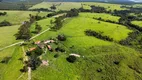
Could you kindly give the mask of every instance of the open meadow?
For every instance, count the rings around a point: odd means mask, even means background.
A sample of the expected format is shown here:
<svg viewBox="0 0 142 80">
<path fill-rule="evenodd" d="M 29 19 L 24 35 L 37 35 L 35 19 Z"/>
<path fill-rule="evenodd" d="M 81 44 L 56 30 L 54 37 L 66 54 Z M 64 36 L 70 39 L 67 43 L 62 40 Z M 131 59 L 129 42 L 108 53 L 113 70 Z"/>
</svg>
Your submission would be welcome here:
<svg viewBox="0 0 142 80">
<path fill-rule="evenodd" d="M 142 45 L 142 19 L 141 21 L 142 16 L 138 13 L 142 13 L 141 9 L 134 9 L 140 4 L 134 4 L 132 9 L 125 7 L 121 7 L 125 4 L 110 3 L 92 2 L 42 2 L 32 6 L 29 8 L 22 11 L 20 10 L 0 10 L 0 44 L 0 80 L 142 80 Z M 4 20 L 6 24 L 11 23 L 11 26 L 2 26 Z M 6 12 L 7 14 L 3 16 L 3 12 Z M 38 11 L 29 11 L 32 10 L 37 10 Z M 27 20 L 29 22 L 23 22 Z M 11 46 L 8 48 L 4 47 Z M 51 7 L 55 9 L 50 9 Z M 93 6 L 92 8 L 89 6 Z"/>
</svg>

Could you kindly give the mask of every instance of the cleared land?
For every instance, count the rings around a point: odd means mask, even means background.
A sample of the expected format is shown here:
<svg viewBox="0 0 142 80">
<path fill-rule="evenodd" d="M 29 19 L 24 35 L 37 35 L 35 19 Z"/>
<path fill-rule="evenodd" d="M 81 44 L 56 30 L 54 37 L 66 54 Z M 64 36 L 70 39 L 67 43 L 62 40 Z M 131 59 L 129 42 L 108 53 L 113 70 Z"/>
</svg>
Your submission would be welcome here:
<svg viewBox="0 0 142 80">
<path fill-rule="evenodd" d="M 115 22 L 119 22 L 120 17 L 116 16 L 113 16 L 109 14 L 101 13 L 80 13 L 81 18 L 82 17 L 93 18 L 91 19 L 96 18 L 98 19 L 99 18 L 106 20 L 114 21 Z"/>
<path fill-rule="evenodd" d="M 17 33 L 18 29 L 23 21 L 29 20 L 29 14 L 35 15 L 39 12 L 31 11 L 14 11 L 0 10 L 0 12 L 7 12 L 7 15 L 5 16 L 0 16 L 0 22 L 4 20 L 8 21 L 14 25 L 10 26 L 0 27 L 0 38 L 1 36 L 0 43 L 0 48 L 5 47 L 3 46 L 7 46 L 13 43 L 17 42 L 17 41 L 14 35 L 15 34 Z M 47 12 L 40 12 L 39 15 L 41 16 L 45 16 L 49 13 Z"/>
<path fill-rule="evenodd" d="M 41 3 L 40 3 L 30 8 L 31 9 L 37 9 L 42 8 L 46 8 L 50 10 L 50 7 L 53 5 L 55 5 L 57 9 L 56 8 L 57 12 L 59 10 L 69 10 L 73 8 L 80 8 L 81 7 L 81 3 L 73 2 L 43 2 Z"/>
<path fill-rule="evenodd" d="M 15 25 L 17 26 L 10 26 L 4 27 L 0 27 L 0 35 L 1 33 L 0 38 L 1 38 L 0 41 L 0 48 L 1 48 L 5 46 L 9 45 L 15 42 L 17 42 L 15 37 L 14 34 L 18 31 L 19 25 Z"/>
<path fill-rule="evenodd" d="M 50 65 L 46 66 L 41 66 L 37 68 L 37 70 L 32 71 L 32 80 L 48 80 L 46 79 L 53 80 L 95 80 L 93 79 L 100 80 L 141 80 L 142 76 L 142 60 L 140 57 L 140 53 L 131 48 L 126 47 L 118 44 L 114 42 L 110 42 L 99 39 L 94 37 L 88 36 L 86 36 L 84 32 L 86 29 L 90 29 L 109 37 L 114 39 L 117 42 L 128 37 L 128 34 L 133 31 L 131 30 L 130 30 L 125 26 L 120 25 L 101 21 L 93 19 L 93 17 L 98 18 L 100 17 L 105 20 L 109 20 L 108 19 L 113 21 L 118 22 L 119 17 L 115 16 L 112 16 L 108 14 L 100 13 L 80 13 L 79 17 L 68 18 L 63 21 L 63 26 L 60 30 L 56 31 L 48 31 L 41 35 L 35 38 L 34 41 L 41 40 L 47 40 L 51 38 L 56 38 L 58 34 L 64 34 L 67 38 L 67 40 L 63 42 L 59 42 L 58 46 L 60 46 L 66 50 L 66 52 L 60 53 L 62 52 L 58 52 L 52 51 L 54 52 L 47 51 L 46 54 L 42 55 L 42 60 L 48 60 Z M 23 54 L 22 47 L 17 45 L 13 47 L 0 51 L 0 61 L 4 59 L 6 57 L 11 57 L 11 58 L 7 64 L 1 63 L 0 64 L 0 80 L 17 80 L 19 77 L 19 80 L 26 80 L 28 76 L 26 72 L 21 78 L 21 74 L 22 74 L 19 70 L 23 67 L 23 63 L 19 59 L 23 57 Z M 17 33 L 18 26 L 4 27 L 0 28 L 1 34 L 0 36 L 1 38 L 0 46 L 8 45 L 9 44 L 16 41 L 15 40 L 13 34 Z M 112 10 L 116 9 L 121 10 L 120 5 L 118 4 L 93 3 L 89 2 L 84 2 L 82 3 L 89 4 L 99 5 L 101 6 Z M 42 31 L 52 26 L 50 23 L 55 18 L 47 18 L 36 22 L 42 27 Z M 73 3 L 70 5 L 67 1 L 63 4 L 59 5 L 60 1 L 58 4 L 58 10 L 63 9 L 63 10 L 67 10 L 71 8 L 79 8 L 78 3 Z M 21 24 L 20 19 L 22 20 L 27 20 L 29 15 L 30 14 L 23 11 L 23 15 L 27 16 L 28 17 L 18 16 L 23 18 L 21 19 L 17 18 L 13 21 L 12 22 L 12 17 L 8 17 L 7 20 L 11 20 L 12 24 Z M 75 53 L 80 55 L 81 57 L 76 59 L 78 60 L 74 63 L 69 63 L 66 59 L 71 53 Z M 48 8 L 52 5 L 52 1 L 51 3 L 47 3 L 51 5 L 50 6 L 45 3 L 41 3 L 34 6 L 33 8 Z M 27 42 L 28 45 L 24 46 L 26 51 L 29 48 L 37 46 Z M 31 32 L 35 30 L 35 22 L 31 27 Z M 57 45 L 53 43 L 51 46 L 53 48 L 57 48 Z M 59 58 L 54 58 L 55 54 L 59 54 Z M 22 14 L 20 11 L 19 15 Z M 16 17 L 14 16 L 16 15 L 11 15 L 12 16 Z M 65 3 L 69 4 L 66 5 Z M 18 21 L 18 23 L 15 22 Z"/>
<path fill-rule="evenodd" d="M 29 20 L 29 14 L 35 15 L 39 12 L 31 11 L 12 11 L 0 10 L 0 12 L 7 12 L 7 15 L 5 16 L 0 16 L 0 22 L 3 22 L 1 21 L 6 20 L 10 22 L 14 25 L 18 25 L 22 23 L 23 21 L 28 20 Z M 43 12 L 39 13 L 40 16 L 45 16 L 49 13 Z"/>
<path fill-rule="evenodd" d="M 23 55 L 22 48 L 19 46 L 14 46 L 16 47 L 12 47 L 2 51 L 0 51 L 0 61 L 6 57 L 11 57 L 11 59 L 7 62 L 9 63 L 0 63 L 0 68 L 1 74 L 0 72 L 1 76 L 0 74 L 0 80 L 17 80 L 20 75 L 23 74 L 19 71 L 23 66 L 23 62 L 20 60 L 18 59 L 21 58 Z M 26 74 L 24 74 L 22 78 L 19 80 L 25 80 L 28 78 L 24 77 Z"/>
<path fill-rule="evenodd" d="M 48 39 L 52 37 L 57 37 L 58 34 L 64 34 L 67 36 L 67 40 L 65 42 L 61 42 L 61 44 L 59 44 L 65 48 L 67 52 L 65 53 L 61 53 L 59 52 L 58 51 L 59 56 L 58 58 L 54 58 L 54 56 L 57 52 L 52 52 L 54 53 L 48 52 L 43 56 L 42 60 L 48 60 L 49 62 L 49 66 L 41 66 L 36 70 L 32 72 L 32 79 L 43 80 L 47 79 L 47 78 L 51 80 L 60 79 L 60 80 L 64 79 L 75 80 L 79 79 L 84 80 L 93 79 L 102 80 L 100 79 L 105 79 L 109 80 L 109 79 L 113 80 L 118 79 L 128 79 L 133 80 L 136 78 L 139 78 L 140 75 L 136 73 L 132 73 L 135 71 L 127 66 L 129 65 L 131 66 L 135 66 L 137 69 L 141 69 L 142 65 L 138 63 L 140 63 L 141 62 L 139 57 L 138 56 L 138 52 L 130 48 L 124 47 L 117 44 L 101 40 L 94 37 L 89 37 L 84 34 L 84 30 L 89 29 L 95 30 L 96 31 L 100 31 L 104 32 L 105 35 L 112 34 L 108 37 L 112 37 L 117 40 L 119 40 L 127 37 L 128 33 L 132 31 L 130 30 L 129 30 L 124 26 L 108 23 L 104 22 L 98 23 L 98 20 L 95 20 L 89 17 L 86 17 L 80 16 L 78 17 L 65 19 L 63 27 L 60 30 L 56 32 L 52 31 L 49 31 L 42 35 L 36 38 L 35 40 L 44 40 Z M 85 57 L 78 58 L 77 62 L 73 63 L 73 64 L 66 61 L 66 57 L 71 53 L 75 53 L 79 54 Z M 44 26 L 46 24 L 43 19 L 42 21 L 39 21 L 40 25 L 43 25 L 43 29 L 44 28 L 49 28 L 46 26 Z M 119 65 L 114 64 L 114 61 L 120 61 Z M 102 69 L 102 72 L 97 72 L 98 69 Z M 50 46 L 54 47 L 54 44 Z M 137 75 L 137 77 L 134 77 L 134 75 Z M 47 20 L 45 19 L 45 21 L 49 21 Z M 75 46 L 72 48 L 70 47 Z M 116 27 L 119 26 L 118 28 Z M 118 76 L 120 77 L 115 77 Z"/>
<path fill-rule="evenodd" d="M 90 9 L 89 6 L 93 5 L 103 7 L 107 9 L 108 10 L 112 10 L 112 11 L 116 9 L 117 10 L 125 10 L 127 8 L 121 8 L 122 5 L 120 4 L 111 4 L 107 3 L 106 5 L 106 3 L 92 2 L 82 2 L 82 3 L 84 6 L 84 8 L 89 9 Z"/>
</svg>

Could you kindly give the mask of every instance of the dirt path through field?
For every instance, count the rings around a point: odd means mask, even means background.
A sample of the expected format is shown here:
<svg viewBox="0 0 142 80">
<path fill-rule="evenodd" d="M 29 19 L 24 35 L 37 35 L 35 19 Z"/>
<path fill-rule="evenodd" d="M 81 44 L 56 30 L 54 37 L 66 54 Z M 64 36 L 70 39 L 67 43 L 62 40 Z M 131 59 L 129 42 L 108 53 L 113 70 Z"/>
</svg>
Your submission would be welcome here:
<svg viewBox="0 0 142 80">
<path fill-rule="evenodd" d="M 24 41 L 20 41 L 22 42 L 18 42 L 5 47 L 1 48 L 0 47 L 0 51 L 1 51 L 10 47 L 12 47 L 16 45 L 18 45 L 24 43 Z M 42 34 L 43 34 L 51 29 L 49 28 L 36 35 L 30 38 L 30 40 L 31 40 L 41 35 Z"/>
</svg>

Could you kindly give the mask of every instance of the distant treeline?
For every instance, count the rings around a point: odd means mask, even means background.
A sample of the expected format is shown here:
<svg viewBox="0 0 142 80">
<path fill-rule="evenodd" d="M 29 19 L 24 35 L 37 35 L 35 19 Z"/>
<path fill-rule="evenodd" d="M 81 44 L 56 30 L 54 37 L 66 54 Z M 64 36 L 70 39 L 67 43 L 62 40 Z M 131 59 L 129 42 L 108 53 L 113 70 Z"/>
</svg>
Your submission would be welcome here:
<svg viewBox="0 0 142 80">
<path fill-rule="evenodd" d="M 46 8 L 39 8 L 37 9 L 30 9 L 30 11 L 39 11 L 50 12 L 54 12 Z"/>
</svg>

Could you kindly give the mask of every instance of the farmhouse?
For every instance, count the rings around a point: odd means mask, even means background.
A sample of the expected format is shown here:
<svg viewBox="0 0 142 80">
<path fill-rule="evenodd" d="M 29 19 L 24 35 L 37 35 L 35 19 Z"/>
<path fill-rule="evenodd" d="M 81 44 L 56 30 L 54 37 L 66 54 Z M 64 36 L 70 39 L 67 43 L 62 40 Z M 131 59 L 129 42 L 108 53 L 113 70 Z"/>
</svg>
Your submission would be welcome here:
<svg viewBox="0 0 142 80">
<path fill-rule="evenodd" d="M 43 49 L 45 45 L 43 43 L 39 43 L 38 45 L 37 43 L 38 47 L 40 47 L 42 49 Z"/>
<path fill-rule="evenodd" d="M 52 43 L 56 41 L 53 40 L 48 40 L 44 41 L 44 44 Z"/>
<path fill-rule="evenodd" d="M 34 47 L 32 48 L 29 49 L 30 52 L 36 50 L 36 47 Z"/>
<path fill-rule="evenodd" d="M 37 41 L 33 44 L 40 44 L 41 42 L 42 41 Z"/>
<path fill-rule="evenodd" d="M 52 47 L 49 45 L 47 45 L 48 50 L 51 51 L 52 51 Z"/>
</svg>

